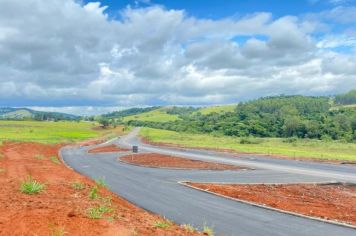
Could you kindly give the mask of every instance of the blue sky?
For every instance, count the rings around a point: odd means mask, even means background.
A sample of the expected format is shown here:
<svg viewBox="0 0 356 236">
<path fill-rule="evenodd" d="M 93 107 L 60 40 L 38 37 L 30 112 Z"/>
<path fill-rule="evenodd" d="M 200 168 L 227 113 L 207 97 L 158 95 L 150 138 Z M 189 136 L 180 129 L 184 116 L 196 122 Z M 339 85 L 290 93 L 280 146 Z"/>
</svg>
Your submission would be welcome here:
<svg viewBox="0 0 356 236">
<path fill-rule="evenodd" d="M 170 105 L 205 105 L 234 103 L 264 96 L 283 94 L 327 95 L 345 92 L 356 87 L 356 0 L 271 0 L 267 1 L 217 0 L 194 1 L 132 0 L 119 1 L 57 0 L 48 1 L 28 0 L 3 0 L 0 12 L 0 106 L 33 107 L 42 110 L 64 111 L 79 114 L 95 114 L 135 106 Z"/>
<path fill-rule="evenodd" d="M 168 9 L 183 9 L 190 15 L 199 18 L 208 18 L 215 19 L 234 16 L 235 15 L 243 15 L 258 12 L 269 12 L 273 13 L 274 17 L 279 17 L 287 15 L 300 15 L 309 12 L 318 12 L 329 9 L 336 5 L 340 5 L 349 6 L 355 4 L 354 0 L 345 1 L 339 0 L 340 1 L 316 0 L 269 0 L 265 1 L 257 0 L 223 0 L 225 1 L 217 0 L 153 0 L 149 1 L 131 0 L 117 0 L 119 1 L 111 0 L 102 0 L 101 3 L 110 7 L 107 11 L 113 16 L 117 15 L 117 12 L 128 6 L 135 7 L 145 7 L 157 4 L 165 7 Z M 91 1 L 85 0 L 86 3 Z"/>
</svg>

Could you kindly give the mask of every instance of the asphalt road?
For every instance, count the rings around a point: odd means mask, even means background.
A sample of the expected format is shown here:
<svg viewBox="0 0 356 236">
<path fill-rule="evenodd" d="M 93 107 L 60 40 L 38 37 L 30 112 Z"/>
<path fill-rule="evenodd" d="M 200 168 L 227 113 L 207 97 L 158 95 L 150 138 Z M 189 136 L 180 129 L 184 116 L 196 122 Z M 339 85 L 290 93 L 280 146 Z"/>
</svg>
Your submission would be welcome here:
<svg viewBox="0 0 356 236">
<path fill-rule="evenodd" d="M 179 170 L 148 168 L 126 164 L 117 160 L 119 153 L 88 154 L 87 150 L 94 147 L 66 147 L 61 150 L 62 157 L 67 164 L 80 173 L 93 178 L 104 177 L 111 190 L 135 204 L 147 210 L 164 216 L 180 224 L 188 223 L 200 229 L 205 225 L 213 227 L 217 235 L 257 235 L 266 236 L 289 235 L 293 236 L 306 235 L 310 236 L 319 235 L 335 235 L 339 236 L 348 235 L 356 235 L 355 229 L 282 213 L 219 197 L 180 185 L 178 181 L 215 182 L 248 183 L 298 183 L 340 181 L 356 183 L 356 168 L 352 166 L 327 164 L 286 160 L 251 157 L 236 158 L 229 154 L 187 149 L 183 150 L 155 147 L 140 143 L 136 136 L 138 130 L 136 129 L 127 136 L 110 142 L 122 146 L 139 145 L 140 152 L 154 152 L 175 155 L 197 159 L 232 164 L 254 168 L 256 170 L 240 171 L 205 171 Z"/>
</svg>

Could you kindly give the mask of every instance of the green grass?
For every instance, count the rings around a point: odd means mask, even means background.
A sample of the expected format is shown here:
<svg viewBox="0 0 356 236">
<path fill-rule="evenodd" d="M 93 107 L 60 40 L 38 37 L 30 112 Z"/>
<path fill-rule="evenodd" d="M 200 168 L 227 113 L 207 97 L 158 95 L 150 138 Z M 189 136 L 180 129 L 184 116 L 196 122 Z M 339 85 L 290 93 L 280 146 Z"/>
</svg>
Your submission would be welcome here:
<svg viewBox="0 0 356 236">
<path fill-rule="evenodd" d="M 27 180 L 21 182 L 20 187 L 20 191 L 23 193 L 31 195 L 33 194 L 37 194 L 44 190 L 45 186 L 45 185 L 40 183 L 35 180 L 34 181 L 30 175 Z"/>
<path fill-rule="evenodd" d="M 238 104 L 233 104 L 231 105 L 226 105 L 212 106 L 200 108 L 198 111 L 199 112 L 204 115 L 206 115 L 214 112 L 218 113 L 227 112 L 233 112 L 235 109 L 237 105 Z"/>
<path fill-rule="evenodd" d="M 54 122 L 32 121 L 0 121 L 0 142 L 5 140 L 27 142 L 53 143 L 70 142 L 83 140 L 100 136 L 102 136 L 105 130 L 94 130 L 93 127 L 97 125 L 93 123 L 83 122 Z"/>
<path fill-rule="evenodd" d="M 99 186 L 94 185 L 96 186 L 94 186 L 90 189 L 88 197 L 89 197 L 89 199 L 93 200 L 99 198 L 98 187 Z"/>
<path fill-rule="evenodd" d="M 161 142 L 175 144 L 190 147 L 224 149 L 230 149 L 238 152 L 255 153 L 282 155 L 292 157 L 300 157 L 315 158 L 339 160 L 354 161 L 356 160 L 356 143 L 345 143 L 337 141 L 325 141 L 305 139 L 298 139 L 292 142 L 286 142 L 288 139 L 276 138 L 249 138 L 246 142 L 246 138 L 226 137 L 228 136 L 217 137 L 210 135 L 184 133 L 180 133 L 172 131 L 148 128 L 142 128 L 140 134 L 153 142 Z"/>
<path fill-rule="evenodd" d="M 165 107 L 164 107 L 156 110 L 154 110 L 147 112 L 142 113 L 135 115 L 124 117 L 123 121 L 128 122 L 126 121 L 135 120 L 144 121 L 161 122 L 165 122 L 179 120 L 178 115 L 175 115 L 166 113 L 166 109 L 169 109 Z"/>
<path fill-rule="evenodd" d="M 172 223 L 172 222 L 168 220 L 160 221 L 161 220 L 154 222 L 154 227 L 163 229 L 167 229 L 167 228 L 171 227 Z"/>
<path fill-rule="evenodd" d="M 209 236 L 214 236 L 215 234 L 213 228 L 206 225 L 204 225 L 203 228 L 203 233 Z"/>
<path fill-rule="evenodd" d="M 77 181 L 71 183 L 71 187 L 75 190 L 81 190 L 85 189 L 85 187 L 84 183 Z"/>
<path fill-rule="evenodd" d="M 102 219 L 105 213 L 109 213 L 113 212 L 113 209 L 107 206 L 103 205 L 99 205 L 97 206 L 88 208 L 87 210 L 88 216 L 91 219 Z"/>
<path fill-rule="evenodd" d="M 192 225 L 188 224 L 185 224 L 181 225 L 181 227 L 190 233 L 194 233 L 196 230 Z"/>
<path fill-rule="evenodd" d="M 54 163 L 55 164 L 59 164 L 57 165 L 61 164 L 61 163 L 56 156 L 51 156 L 50 159 L 50 161 Z"/>
<path fill-rule="evenodd" d="M 106 182 L 104 177 L 99 177 L 99 178 L 95 180 L 97 186 L 100 187 L 107 188 L 108 186 Z"/>
</svg>

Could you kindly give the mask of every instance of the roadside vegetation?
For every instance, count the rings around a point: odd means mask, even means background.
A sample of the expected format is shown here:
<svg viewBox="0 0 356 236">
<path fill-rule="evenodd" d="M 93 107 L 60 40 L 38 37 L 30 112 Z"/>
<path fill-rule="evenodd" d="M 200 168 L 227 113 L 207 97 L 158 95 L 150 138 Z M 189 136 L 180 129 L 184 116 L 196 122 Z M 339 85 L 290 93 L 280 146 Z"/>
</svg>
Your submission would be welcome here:
<svg viewBox="0 0 356 236">
<path fill-rule="evenodd" d="M 302 139 L 331 140 L 339 140 L 345 142 L 356 142 L 356 109 L 350 108 L 344 108 L 332 109 L 333 105 L 332 99 L 328 97 L 285 96 L 263 98 L 238 104 L 233 111 L 223 112 L 213 112 L 205 115 L 198 112 L 186 114 L 182 108 L 176 108 L 182 110 L 178 120 L 166 122 L 157 122 L 137 120 L 129 122 L 128 125 L 156 128 L 181 132 L 220 135 L 235 137 L 283 138 L 290 138 L 294 137 Z"/>
<path fill-rule="evenodd" d="M 266 154 L 275 155 L 280 155 L 292 157 L 303 157 L 323 159 L 356 161 L 356 143 L 347 143 L 339 141 L 325 141 L 309 139 L 287 138 L 256 138 L 254 137 L 246 138 L 222 136 L 224 135 L 217 136 L 204 134 L 195 134 L 184 132 L 180 132 L 148 128 L 141 128 L 140 134 L 151 142 L 156 143 L 167 143 L 186 147 L 195 148 L 230 149 L 237 152 Z"/>
<path fill-rule="evenodd" d="M 33 179 L 32 176 L 27 176 L 29 177 L 25 180 L 21 182 L 20 187 L 20 191 L 23 193 L 31 195 L 40 193 L 40 192 L 44 190 L 45 186 L 45 185 Z"/>
<path fill-rule="evenodd" d="M 111 127 L 106 129 L 98 128 L 98 124 L 93 122 L 74 122 L 64 121 L 56 122 L 34 121 L 0 121 L 0 141 L 38 142 L 43 143 L 63 143 L 72 142 L 90 139 L 112 134 L 116 133 L 117 134 L 123 133 L 123 126 Z"/>
</svg>

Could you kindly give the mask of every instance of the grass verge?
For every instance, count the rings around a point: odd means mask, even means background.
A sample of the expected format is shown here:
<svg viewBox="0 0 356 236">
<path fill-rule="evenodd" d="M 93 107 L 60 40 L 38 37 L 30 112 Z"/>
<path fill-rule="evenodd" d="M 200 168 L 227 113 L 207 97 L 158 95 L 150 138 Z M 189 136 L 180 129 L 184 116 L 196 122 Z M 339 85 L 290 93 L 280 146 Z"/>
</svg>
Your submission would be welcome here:
<svg viewBox="0 0 356 236">
<path fill-rule="evenodd" d="M 356 161 L 356 143 L 344 143 L 337 141 L 325 141 L 306 139 L 296 139 L 291 142 L 290 139 L 276 138 L 242 138 L 222 136 L 217 137 L 212 135 L 195 134 L 179 132 L 148 128 L 142 128 L 140 134 L 142 136 L 148 139 L 149 141 L 159 143 L 166 143 L 194 148 L 228 149 L 238 152 L 251 153 L 255 153 L 286 156 L 296 158 L 311 158 L 335 160 Z"/>
</svg>

